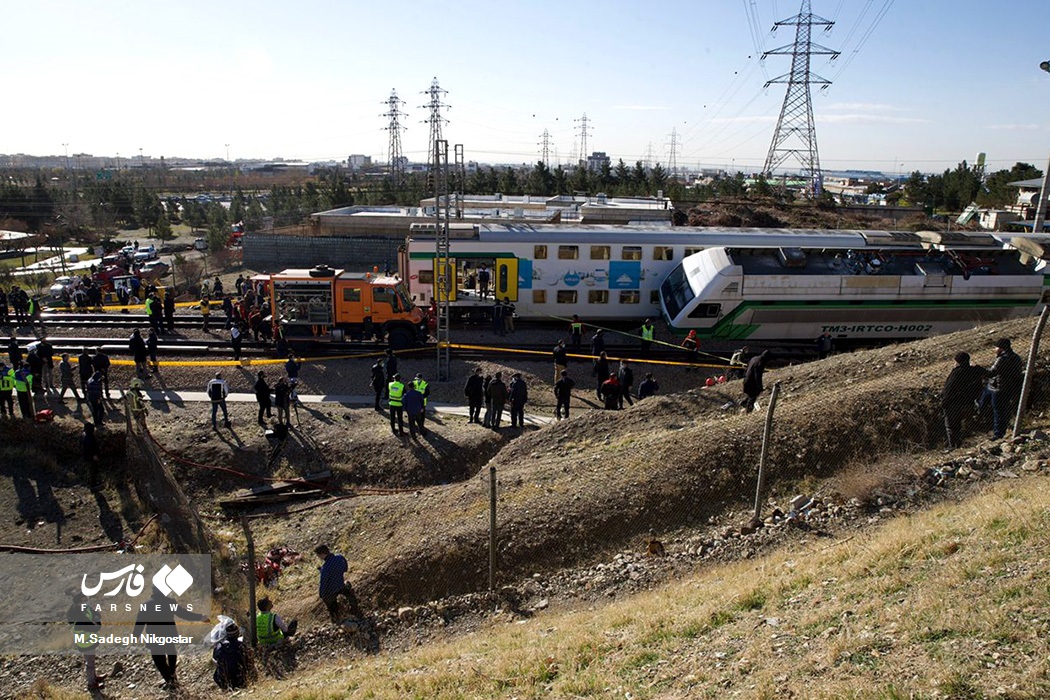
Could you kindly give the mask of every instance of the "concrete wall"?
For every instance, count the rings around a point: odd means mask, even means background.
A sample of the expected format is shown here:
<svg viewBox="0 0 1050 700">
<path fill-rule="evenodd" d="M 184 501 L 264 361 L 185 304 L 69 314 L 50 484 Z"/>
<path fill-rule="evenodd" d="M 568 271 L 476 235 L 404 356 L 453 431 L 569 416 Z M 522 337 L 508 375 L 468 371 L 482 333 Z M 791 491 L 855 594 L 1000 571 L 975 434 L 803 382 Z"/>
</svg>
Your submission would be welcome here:
<svg viewBox="0 0 1050 700">
<path fill-rule="evenodd" d="M 275 272 L 288 268 L 310 268 L 322 263 L 334 268 L 342 268 L 352 271 L 370 271 L 375 265 L 382 271 L 387 268 L 396 272 L 398 261 L 397 251 L 404 239 L 386 238 L 375 238 L 317 237 L 254 233 L 244 238 L 244 265 L 249 269 L 259 272 Z"/>
</svg>

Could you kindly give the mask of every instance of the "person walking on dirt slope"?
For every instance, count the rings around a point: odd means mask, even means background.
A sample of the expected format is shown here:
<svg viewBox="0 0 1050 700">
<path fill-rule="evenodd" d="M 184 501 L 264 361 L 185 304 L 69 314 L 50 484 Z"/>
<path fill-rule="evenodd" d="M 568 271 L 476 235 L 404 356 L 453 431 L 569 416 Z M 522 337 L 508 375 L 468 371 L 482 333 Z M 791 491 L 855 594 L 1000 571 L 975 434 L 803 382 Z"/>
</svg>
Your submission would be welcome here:
<svg viewBox="0 0 1050 700">
<path fill-rule="evenodd" d="M 558 341 L 552 352 L 555 369 L 555 382 L 559 381 L 562 374 L 567 368 L 568 363 L 567 352 L 565 348 L 565 344 L 563 340 Z"/>
<path fill-rule="evenodd" d="M 229 392 L 227 383 L 222 377 L 221 371 L 216 371 L 213 379 L 208 382 L 206 390 L 212 406 L 211 419 L 213 430 L 217 430 L 217 412 L 221 408 L 224 418 L 224 427 L 230 428 L 230 424 L 226 402 L 226 398 Z"/>
<path fill-rule="evenodd" d="M 742 405 L 747 413 L 753 412 L 758 396 L 763 392 L 763 376 L 765 368 L 770 356 L 770 351 L 766 350 L 749 361 L 745 371 L 745 376 L 743 384 L 743 390 L 746 397 Z"/>
<path fill-rule="evenodd" d="M 989 379 L 988 390 L 991 394 L 993 413 L 993 439 L 999 439 L 1004 436 L 1010 419 L 1016 410 L 1022 389 L 1024 374 L 1024 363 L 1018 354 L 1012 350 L 1011 341 L 1007 338 L 1000 338 L 996 344 L 996 359 L 987 371 Z"/>
<path fill-rule="evenodd" d="M 512 377 L 509 387 L 509 395 L 511 407 L 510 410 L 511 428 L 524 428 L 524 408 L 528 400 L 527 386 L 520 373 L 515 373 Z"/>
<path fill-rule="evenodd" d="M 391 430 L 395 436 L 404 436 L 404 414 L 403 401 L 405 389 L 405 385 L 401 382 L 401 375 L 398 373 L 393 376 L 391 381 L 388 385 L 388 408 L 390 415 L 390 424 Z"/>
<path fill-rule="evenodd" d="M 316 547 L 314 552 L 322 560 L 322 564 L 319 568 L 319 596 L 324 603 L 329 613 L 331 620 L 338 623 L 341 619 L 338 600 L 339 596 L 344 596 L 349 606 L 351 615 L 358 618 L 364 617 L 356 596 L 350 584 L 346 583 L 344 577 L 348 570 L 347 560 L 342 555 L 332 553 L 327 545 L 322 544 Z"/>
<path fill-rule="evenodd" d="M 403 408 L 408 418 L 410 437 L 416 439 L 417 429 L 421 436 L 426 435 L 426 430 L 424 426 L 425 404 L 423 395 L 413 381 L 406 385 L 406 390 L 403 397 Z"/>
<path fill-rule="evenodd" d="M 980 395 L 987 372 L 984 368 L 970 365 L 970 355 L 965 352 L 958 352 L 955 357 L 956 366 L 950 372 L 941 395 L 941 403 L 944 413 L 948 447 L 955 448 L 960 446 L 964 437 L 963 428 L 963 418 L 973 413 L 973 408 Z"/>
<path fill-rule="evenodd" d="M 468 423 L 481 423 L 480 413 L 484 400 L 484 379 L 482 375 L 482 368 L 476 367 L 473 373 L 467 380 L 464 389 L 464 394 L 467 398 L 468 402 L 468 412 L 469 416 Z"/>
<path fill-rule="evenodd" d="M 598 398 L 603 401 L 603 407 L 607 410 L 618 410 L 623 406 L 620 398 L 622 391 L 622 387 L 617 377 L 616 373 L 609 373 L 606 380 L 600 385 Z"/>
<path fill-rule="evenodd" d="M 602 398 L 602 387 L 608 378 L 610 373 L 609 368 L 609 363 L 606 354 L 603 350 L 594 362 L 592 369 L 592 375 L 596 380 L 596 396 L 600 401 Z"/>
<path fill-rule="evenodd" d="M 554 386 L 554 392 L 556 399 L 556 419 L 560 421 L 563 417 L 568 420 L 571 398 L 571 393 L 575 383 L 568 375 L 567 370 L 560 371 L 560 377 Z"/>
</svg>

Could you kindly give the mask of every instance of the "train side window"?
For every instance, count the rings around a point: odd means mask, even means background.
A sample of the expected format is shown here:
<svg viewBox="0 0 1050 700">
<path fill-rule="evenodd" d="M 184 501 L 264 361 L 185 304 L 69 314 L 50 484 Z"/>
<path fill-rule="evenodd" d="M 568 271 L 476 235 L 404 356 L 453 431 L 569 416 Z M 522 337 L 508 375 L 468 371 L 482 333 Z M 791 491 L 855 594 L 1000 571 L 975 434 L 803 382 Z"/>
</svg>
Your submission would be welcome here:
<svg viewBox="0 0 1050 700">
<path fill-rule="evenodd" d="M 534 259 L 547 259 L 547 245 L 534 245 Z"/>
<path fill-rule="evenodd" d="M 578 246 L 559 245 L 558 250 L 558 259 L 567 260 L 574 260 L 579 258 L 579 250 Z"/>
<path fill-rule="evenodd" d="M 540 289 L 533 289 L 532 292 L 532 302 L 535 304 L 546 304 L 546 290 Z"/>
<path fill-rule="evenodd" d="M 650 304 L 657 305 L 660 303 L 659 290 L 650 290 Z"/>
<path fill-rule="evenodd" d="M 673 251 L 673 247 L 667 246 L 654 246 L 653 251 L 652 260 L 667 261 L 673 260 L 674 256 Z"/>
<path fill-rule="evenodd" d="M 359 303 L 361 300 L 361 289 L 352 287 L 344 287 L 343 292 L 343 302 Z"/>
<path fill-rule="evenodd" d="M 621 260 L 642 260 L 642 249 L 638 246 L 624 246 L 622 249 Z"/>
<path fill-rule="evenodd" d="M 499 294 L 504 295 L 508 292 L 509 277 L 508 266 L 502 263 L 499 267 L 497 283 L 497 290 Z"/>
<path fill-rule="evenodd" d="M 573 304 L 577 303 L 577 290 L 557 290 L 557 303 L 562 304 Z"/>
<path fill-rule="evenodd" d="M 621 290 L 619 294 L 619 304 L 640 304 L 640 292 L 637 290 Z"/>
<path fill-rule="evenodd" d="M 712 304 L 699 304 L 689 314 L 689 318 L 717 318 L 720 314 L 720 304 L 714 303 Z"/>
<path fill-rule="evenodd" d="M 687 257 L 703 251 L 705 249 L 701 247 L 686 247 L 684 250 L 684 257 Z"/>
<path fill-rule="evenodd" d="M 609 294 L 608 290 L 589 290 L 588 295 L 588 303 L 595 304 L 606 304 L 609 300 Z"/>
<path fill-rule="evenodd" d="M 421 269 L 418 274 L 418 283 L 426 285 L 434 285 L 434 275 L 432 269 Z"/>
<path fill-rule="evenodd" d="M 590 259 L 595 260 L 609 260 L 611 247 L 606 245 L 596 245 L 590 247 Z"/>
</svg>

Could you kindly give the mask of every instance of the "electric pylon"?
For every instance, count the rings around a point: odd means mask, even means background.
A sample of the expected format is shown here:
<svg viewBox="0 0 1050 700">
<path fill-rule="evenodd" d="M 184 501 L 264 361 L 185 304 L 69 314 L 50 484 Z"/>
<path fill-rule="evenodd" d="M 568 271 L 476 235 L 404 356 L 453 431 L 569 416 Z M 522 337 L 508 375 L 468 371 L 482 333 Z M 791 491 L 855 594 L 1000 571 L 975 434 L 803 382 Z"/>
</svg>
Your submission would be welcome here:
<svg viewBox="0 0 1050 700">
<path fill-rule="evenodd" d="M 401 131 L 407 128 L 400 123 L 400 119 L 408 115 L 399 109 L 405 103 L 397 97 L 396 90 L 392 90 L 390 96 L 383 104 L 387 105 L 387 112 L 381 115 L 389 119 L 388 126 L 383 129 L 390 131 L 388 156 L 389 172 L 395 187 L 403 186 L 405 177 L 403 155 L 401 144 Z"/>
<path fill-rule="evenodd" d="M 589 131 L 593 129 L 589 124 L 588 116 L 585 112 L 580 119 L 574 120 L 580 125 L 576 127 L 580 135 L 580 152 L 579 161 L 586 161 L 588 155 L 588 145 L 587 143 Z"/>
<path fill-rule="evenodd" d="M 539 144 L 541 147 L 541 160 L 547 168 L 549 165 L 550 141 L 551 135 L 546 128 L 540 136 L 542 140 Z"/>
<path fill-rule="evenodd" d="M 803 172 L 811 182 L 814 194 L 819 194 L 822 189 L 822 178 L 819 160 L 810 88 L 810 84 L 819 84 L 823 90 L 831 82 L 810 72 L 810 60 L 812 55 L 829 55 L 834 59 L 840 53 L 811 42 L 811 31 L 813 26 L 831 27 L 834 22 L 812 14 L 810 0 L 801 0 L 800 12 L 791 18 L 775 23 L 774 29 L 783 26 L 796 26 L 795 43 L 763 53 L 763 59 L 769 55 L 792 55 L 791 72 L 770 80 L 764 86 L 776 83 L 787 83 L 787 90 L 778 121 L 764 167 L 765 175 L 770 176 L 773 170 L 790 158 L 797 159 Z"/>
<path fill-rule="evenodd" d="M 442 124 L 449 121 L 440 115 L 443 109 L 448 109 L 449 106 L 441 102 L 442 96 L 448 93 L 440 87 L 436 76 L 432 81 L 430 88 L 422 93 L 430 96 L 430 101 L 421 107 L 429 109 L 429 117 L 422 122 L 430 125 L 428 144 L 428 160 L 433 158 L 435 144 L 443 140 L 442 133 Z"/>
<path fill-rule="evenodd" d="M 679 145 L 676 128 L 673 128 L 671 133 L 669 136 L 670 140 L 669 149 L 669 170 L 673 181 L 678 181 L 677 160 L 677 150 Z"/>
</svg>

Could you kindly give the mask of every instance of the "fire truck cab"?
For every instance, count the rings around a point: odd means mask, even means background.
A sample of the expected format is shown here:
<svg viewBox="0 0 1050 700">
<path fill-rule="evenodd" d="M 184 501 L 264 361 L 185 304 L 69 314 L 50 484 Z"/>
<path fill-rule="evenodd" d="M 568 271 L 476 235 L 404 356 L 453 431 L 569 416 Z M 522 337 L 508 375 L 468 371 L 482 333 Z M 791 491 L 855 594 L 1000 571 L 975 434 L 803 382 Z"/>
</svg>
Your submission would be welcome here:
<svg viewBox="0 0 1050 700">
<path fill-rule="evenodd" d="M 390 346 L 400 349 L 412 346 L 427 340 L 427 321 L 425 311 L 414 305 L 404 284 L 399 278 L 347 271 L 320 265 L 311 269 L 289 269 L 270 276 L 271 306 L 274 324 L 282 329 L 288 339 L 311 335 L 314 339 L 341 342 L 351 339 L 370 340 L 374 338 L 385 339 Z"/>
</svg>

